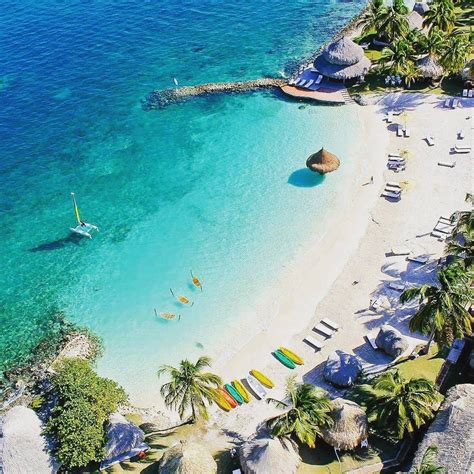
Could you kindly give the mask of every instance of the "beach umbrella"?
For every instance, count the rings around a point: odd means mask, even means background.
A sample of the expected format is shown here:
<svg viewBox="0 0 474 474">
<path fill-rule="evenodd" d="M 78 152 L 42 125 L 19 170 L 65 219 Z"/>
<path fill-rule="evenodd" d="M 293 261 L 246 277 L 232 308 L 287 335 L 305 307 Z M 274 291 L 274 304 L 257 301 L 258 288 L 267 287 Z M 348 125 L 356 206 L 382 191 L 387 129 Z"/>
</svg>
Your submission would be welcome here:
<svg viewBox="0 0 474 474">
<path fill-rule="evenodd" d="M 326 362 L 323 372 L 324 378 L 335 386 L 343 387 L 347 387 L 354 384 L 362 369 L 359 359 L 354 355 L 346 353 L 340 350 L 336 350 L 329 355 Z"/>
<path fill-rule="evenodd" d="M 263 473 L 282 474 L 295 474 L 301 461 L 296 444 L 288 438 L 273 438 L 266 434 L 261 435 L 255 435 L 248 439 L 242 446 L 240 450 L 240 461 L 244 474 L 259 474 Z"/>
<path fill-rule="evenodd" d="M 57 472 L 58 467 L 53 459 L 48 453 L 46 440 L 42 434 L 43 428 L 41 421 L 34 411 L 24 406 L 16 406 L 7 412 L 3 418 L 1 428 L 3 449 L 0 449 L 0 472 L 2 467 L 5 474 L 11 473 L 32 474 L 49 474 Z"/>
<path fill-rule="evenodd" d="M 336 155 L 329 152 L 322 147 L 318 152 L 313 154 L 309 156 L 306 162 L 306 166 L 313 171 L 317 172 L 320 174 L 325 174 L 336 170 L 340 166 L 340 162 Z"/>
<path fill-rule="evenodd" d="M 408 342 L 406 338 L 396 329 L 392 327 L 387 325 L 383 325 L 380 329 L 375 341 L 378 348 L 382 350 L 389 355 L 395 358 L 403 354 L 408 348 Z"/>
<path fill-rule="evenodd" d="M 355 448 L 368 438 L 368 422 L 366 413 L 357 403 L 340 398 L 338 398 L 332 401 L 333 407 L 330 414 L 334 424 L 329 428 L 322 429 L 322 437 L 325 442 L 336 449 L 345 450 L 350 450 Z"/>
<path fill-rule="evenodd" d="M 196 443 L 185 441 L 181 441 L 168 449 L 160 460 L 159 469 L 160 474 L 213 474 L 217 472 L 217 465 L 211 454 L 201 445 Z"/>
</svg>

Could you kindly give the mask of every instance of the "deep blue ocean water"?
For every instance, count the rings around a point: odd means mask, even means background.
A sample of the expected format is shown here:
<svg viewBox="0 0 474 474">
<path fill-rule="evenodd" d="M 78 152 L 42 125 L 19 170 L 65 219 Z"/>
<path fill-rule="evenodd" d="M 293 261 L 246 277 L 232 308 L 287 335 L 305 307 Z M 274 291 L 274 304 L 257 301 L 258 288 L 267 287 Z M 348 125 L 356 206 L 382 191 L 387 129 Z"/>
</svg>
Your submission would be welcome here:
<svg viewBox="0 0 474 474">
<path fill-rule="evenodd" d="M 7 365 L 27 354 L 49 329 L 51 310 L 63 309 L 74 322 L 87 325 L 103 337 L 106 350 L 98 370 L 120 381 L 136 399 L 140 398 L 143 378 L 150 378 L 158 365 L 203 353 L 218 354 L 234 335 L 253 324 L 253 301 L 296 252 L 323 219 L 351 170 L 350 152 L 360 125 L 352 109 L 311 106 L 284 100 L 270 92 L 200 98 L 158 111 L 145 112 L 140 101 L 153 89 L 172 87 L 174 76 L 182 84 L 249 79 L 284 74 L 333 35 L 363 5 L 364 1 L 173 1 L 24 1 L 3 2 L 0 12 L 0 216 L 2 235 L 0 287 L 0 362 Z M 308 175 L 303 166 L 307 156 L 324 145 L 339 154 L 344 161 L 340 172 L 323 180 Z M 102 229 L 92 240 L 72 238 L 67 228 L 75 224 L 69 192 L 75 190 L 83 218 Z M 180 307 L 170 294 L 170 287 L 194 300 L 193 308 Z M 182 315 L 180 321 L 164 322 L 155 318 L 153 308 Z M 204 292 L 194 291 L 190 282 L 191 269 L 203 280 Z"/>
</svg>

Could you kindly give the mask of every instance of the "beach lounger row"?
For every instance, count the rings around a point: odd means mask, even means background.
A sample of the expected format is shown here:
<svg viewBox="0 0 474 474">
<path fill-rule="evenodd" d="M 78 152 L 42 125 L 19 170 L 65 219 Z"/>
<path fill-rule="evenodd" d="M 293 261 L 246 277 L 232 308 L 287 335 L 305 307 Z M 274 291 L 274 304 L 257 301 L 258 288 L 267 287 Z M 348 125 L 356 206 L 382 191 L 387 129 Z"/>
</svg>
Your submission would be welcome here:
<svg viewBox="0 0 474 474">
<path fill-rule="evenodd" d="M 410 129 L 399 124 L 397 127 L 397 137 L 403 137 L 403 136 L 407 138 L 410 137 Z"/>
<path fill-rule="evenodd" d="M 330 338 L 334 333 L 340 329 L 340 325 L 328 318 L 323 318 L 321 322 L 314 326 L 313 330 L 323 334 L 326 338 Z M 317 349 L 321 350 L 325 346 L 325 342 L 311 335 L 309 335 L 304 338 L 304 341 L 308 343 Z"/>
<path fill-rule="evenodd" d="M 401 199 L 401 194 L 402 190 L 399 184 L 397 183 L 391 182 L 387 182 L 389 183 L 386 183 L 384 191 L 381 195 L 383 197 L 395 200 L 397 200 L 397 201 Z"/>
<path fill-rule="evenodd" d="M 474 93 L 474 90 L 472 89 L 463 89 L 462 96 L 465 97 L 473 97 Z"/>
<path fill-rule="evenodd" d="M 440 216 L 434 228 L 430 235 L 440 240 L 445 240 L 452 232 L 455 226 L 455 223 L 451 221 L 451 219 L 444 216 Z"/>
<path fill-rule="evenodd" d="M 456 99 L 449 99 L 449 98 L 445 100 L 444 105 L 445 108 L 449 108 L 456 109 L 460 104 L 459 100 L 455 98 Z"/>
</svg>

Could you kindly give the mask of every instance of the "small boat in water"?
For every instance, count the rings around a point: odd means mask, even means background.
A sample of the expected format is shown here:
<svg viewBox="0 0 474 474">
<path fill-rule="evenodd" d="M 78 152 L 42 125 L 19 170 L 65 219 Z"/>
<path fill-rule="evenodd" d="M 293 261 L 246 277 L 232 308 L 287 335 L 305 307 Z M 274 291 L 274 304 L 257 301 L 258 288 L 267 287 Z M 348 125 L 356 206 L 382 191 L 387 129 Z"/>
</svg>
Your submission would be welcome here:
<svg viewBox="0 0 474 474">
<path fill-rule="evenodd" d="M 221 394 L 224 399 L 228 402 L 232 409 L 238 406 L 238 404 L 237 402 L 224 388 L 220 387 L 217 389 L 219 394 Z"/>
<path fill-rule="evenodd" d="M 74 210 L 76 218 L 78 225 L 73 228 L 71 226 L 70 231 L 72 232 L 88 238 L 92 239 L 91 233 L 93 230 L 98 232 L 99 228 L 92 224 L 82 221 L 80 215 L 79 211 L 75 197 L 75 193 L 71 192 L 71 197 L 73 202 Z"/>
<path fill-rule="evenodd" d="M 225 384 L 224 387 L 227 392 L 237 401 L 240 405 L 244 403 L 244 399 L 243 398 L 235 388 L 233 385 L 229 384 Z"/>
<path fill-rule="evenodd" d="M 248 375 L 246 379 L 250 387 L 253 391 L 258 397 L 258 398 L 263 399 L 266 397 L 266 393 L 267 393 L 265 389 L 257 379 L 252 375 Z"/>
<path fill-rule="evenodd" d="M 187 305 L 191 303 L 191 307 L 192 305 L 192 304 L 188 298 L 182 295 L 175 295 L 174 291 L 170 288 L 170 291 L 173 297 L 174 297 L 183 304 L 185 304 Z"/>
<path fill-rule="evenodd" d="M 304 360 L 299 356 L 291 350 L 281 346 L 279 349 L 282 353 L 294 362 L 294 363 L 298 365 L 302 365 L 304 364 Z"/>
<path fill-rule="evenodd" d="M 270 379 L 261 372 L 257 370 L 253 369 L 249 373 L 254 377 L 261 383 L 267 387 L 269 388 L 273 388 L 274 384 L 271 379 Z"/>
<path fill-rule="evenodd" d="M 278 349 L 272 354 L 282 363 L 282 364 L 291 369 L 294 369 L 297 365 L 289 358 Z"/>
<path fill-rule="evenodd" d="M 191 275 L 192 281 L 195 287 L 200 288 L 201 292 L 203 290 L 202 287 L 202 285 L 199 279 L 194 275 L 192 271 L 191 270 Z"/>
<path fill-rule="evenodd" d="M 250 402 L 251 398 L 249 393 L 245 387 L 240 380 L 235 380 L 231 382 L 233 383 L 232 384 L 239 394 L 243 399 L 246 403 Z"/>
</svg>

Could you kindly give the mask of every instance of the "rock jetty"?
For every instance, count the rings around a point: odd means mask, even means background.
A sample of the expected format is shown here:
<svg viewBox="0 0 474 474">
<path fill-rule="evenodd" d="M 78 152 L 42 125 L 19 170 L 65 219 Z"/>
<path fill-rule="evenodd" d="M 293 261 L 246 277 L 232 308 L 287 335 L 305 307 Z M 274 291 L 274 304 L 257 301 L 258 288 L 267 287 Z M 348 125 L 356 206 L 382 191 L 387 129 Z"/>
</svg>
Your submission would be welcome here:
<svg viewBox="0 0 474 474">
<path fill-rule="evenodd" d="M 172 103 L 179 102 L 197 96 L 215 93 L 228 93 L 245 92 L 262 88 L 272 88 L 279 87 L 287 83 L 287 79 L 279 78 L 263 78 L 254 80 L 219 83 L 212 83 L 193 86 L 187 86 L 151 92 L 144 101 L 144 109 L 149 110 L 158 109 L 166 106 Z"/>
</svg>

